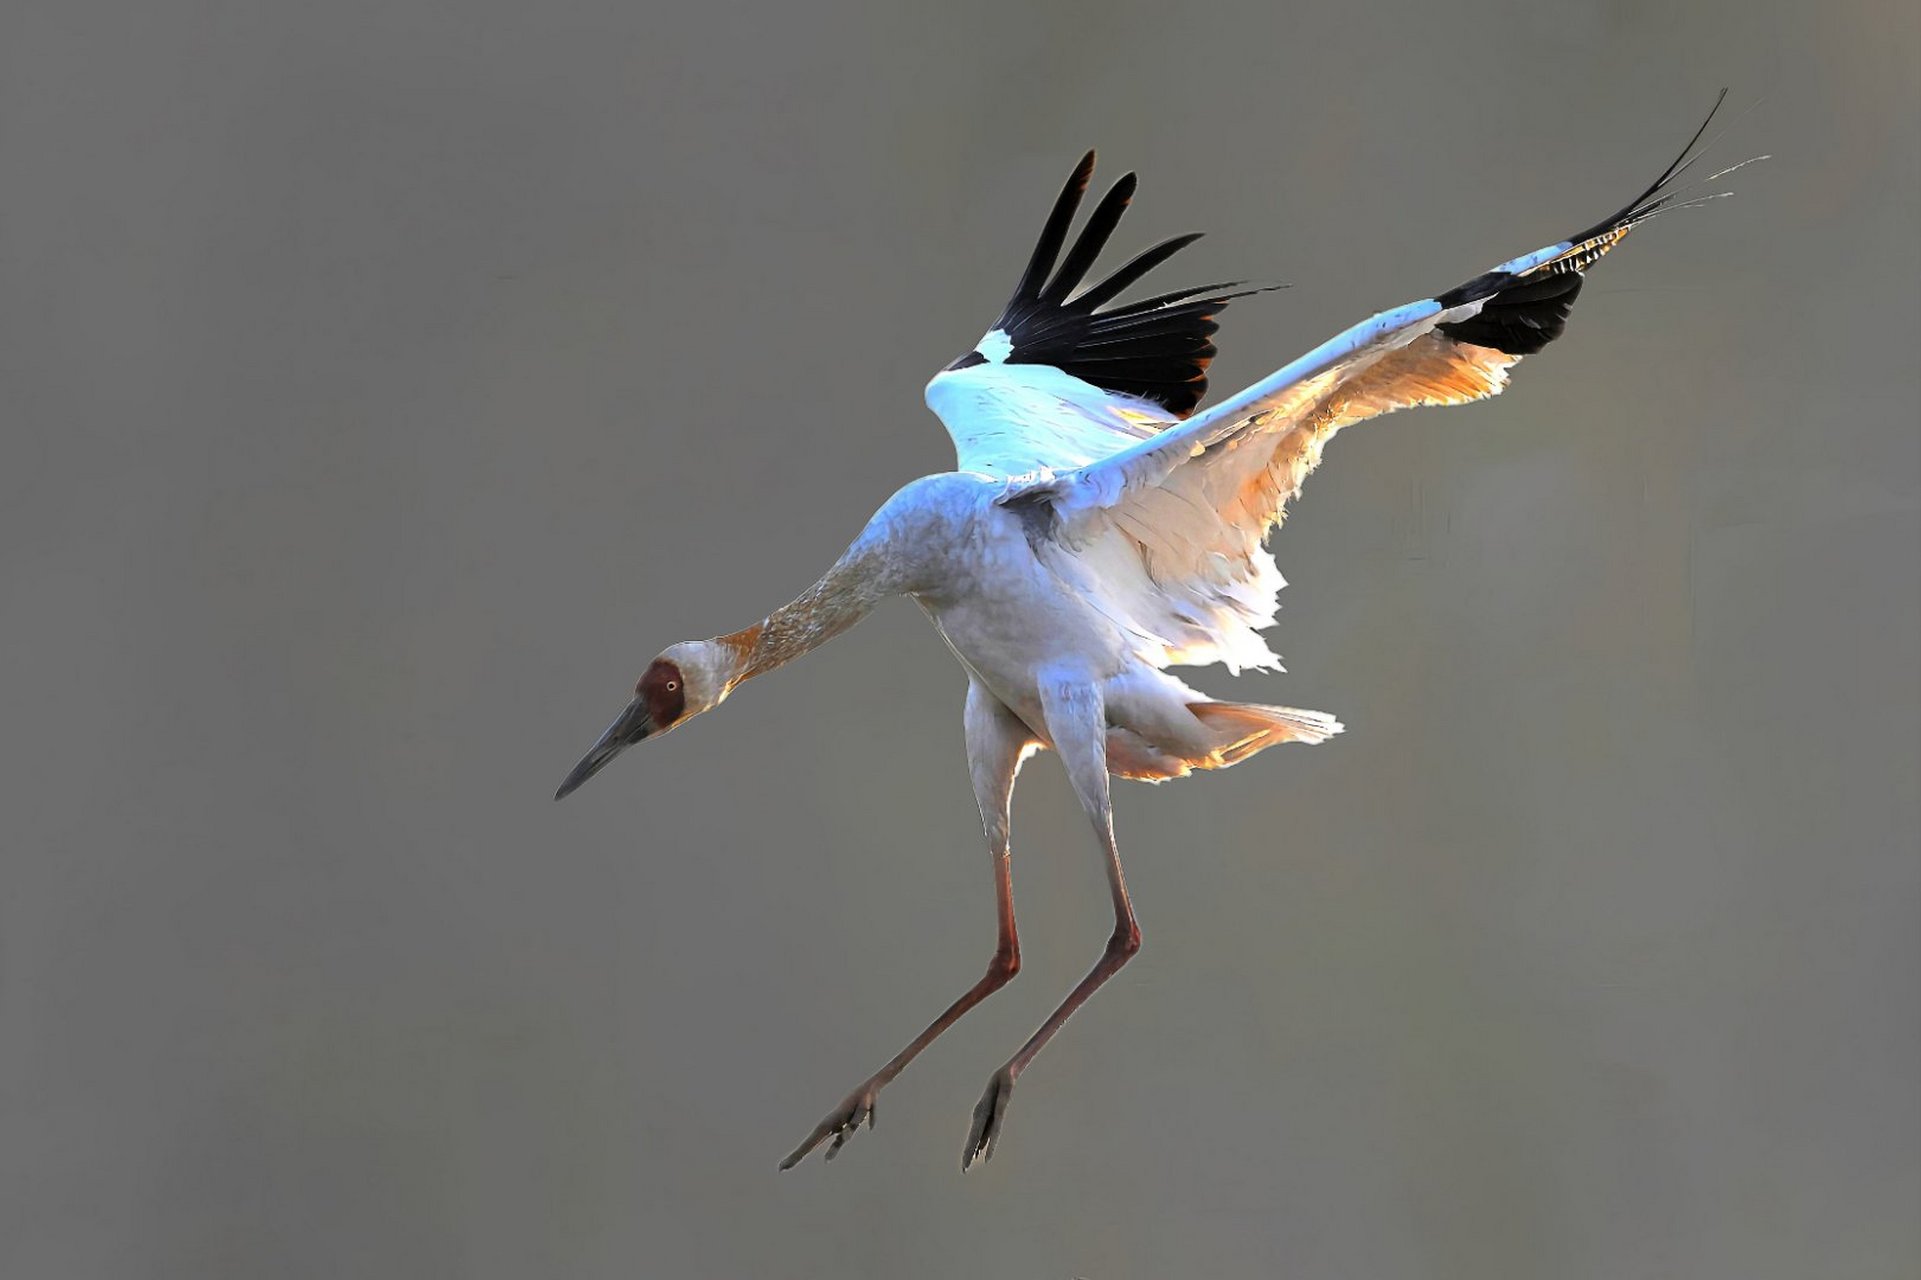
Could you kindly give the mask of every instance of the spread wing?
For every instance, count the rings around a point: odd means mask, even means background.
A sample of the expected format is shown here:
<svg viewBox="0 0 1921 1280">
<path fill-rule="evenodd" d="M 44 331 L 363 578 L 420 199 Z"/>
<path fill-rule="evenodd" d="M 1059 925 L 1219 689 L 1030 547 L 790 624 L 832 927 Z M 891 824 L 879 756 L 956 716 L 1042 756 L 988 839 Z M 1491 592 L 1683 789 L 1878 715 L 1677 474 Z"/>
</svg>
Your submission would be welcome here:
<svg viewBox="0 0 1921 1280">
<path fill-rule="evenodd" d="M 1057 574 L 1080 585 L 1138 638 L 1141 657 L 1159 663 L 1277 666 L 1279 662 L 1256 633 L 1273 622 L 1282 578 L 1261 544 L 1340 427 L 1406 407 L 1463 403 L 1499 393 L 1513 365 L 1561 335 L 1587 269 L 1647 218 L 1688 203 L 1670 187 L 1694 162 L 1706 122 L 1656 183 L 1614 215 L 1570 238 L 1519 257 L 1442 294 L 1375 315 L 1209 411 L 1075 470 L 1014 486 L 1000 501 L 1028 506 L 1048 533 L 1041 546 Z"/>
<path fill-rule="evenodd" d="M 1150 247 L 1091 287 L 1079 288 L 1123 215 L 1137 186 L 1134 174 L 1126 174 L 1105 194 L 1056 270 L 1070 225 L 1092 175 L 1096 155 L 1089 151 L 1061 190 L 1020 281 L 1000 318 L 974 348 L 934 377 L 926 389 L 927 404 L 941 418 L 956 446 L 959 469 L 1001 477 L 1047 474 L 1086 465 L 1148 438 L 1189 416 L 1205 394 L 1218 313 L 1233 299 L 1258 291 L 1231 284 L 1205 285 L 1116 306 L 1107 305 L 1157 266 L 1200 236 L 1182 235 Z"/>
</svg>

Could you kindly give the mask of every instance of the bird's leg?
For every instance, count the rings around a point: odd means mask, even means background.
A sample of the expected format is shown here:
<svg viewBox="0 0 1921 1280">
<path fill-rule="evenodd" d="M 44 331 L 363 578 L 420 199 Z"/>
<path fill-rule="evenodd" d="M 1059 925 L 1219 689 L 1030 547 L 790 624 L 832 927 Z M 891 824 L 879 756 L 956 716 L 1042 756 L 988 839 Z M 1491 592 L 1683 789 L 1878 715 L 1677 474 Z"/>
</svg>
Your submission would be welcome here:
<svg viewBox="0 0 1921 1280">
<path fill-rule="evenodd" d="M 918 1036 L 869 1079 L 857 1086 L 780 1165 L 781 1170 L 791 1168 L 831 1135 L 826 1157 L 831 1160 L 864 1120 L 873 1128 L 877 1093 L 931 1043 L 981 1001 L 1007 983 L 1021 968 L 1012 897 L 1010 849 L 1010 802 L 1014 783 L 1022 758 L 1034 739 L 1026 726 L 978 683 L 970 683 L 964 720 L 970 770 L 994 869 L 998 931 L 997 945 L 984 976 L 957 999 Z"/>
<path fill-rule="evenodd" d="M 1041 691 L 1047 729 L 1076 793 L 1093 824 L 1104 853 L 1115 918 L 1115 928 L 1098 962 L 1019 1051 L 992 1077 L 976 1109 L 962 1160 L 963 1170 L 993 1154 L 1016 1079 L 1066 1021 L 1089 997 L 1140 950 L 1141 936 L 1130 901 L 1114 837 L 1106 757 L 1105 707 L 1098 686 L 1086 685 L 1049 687 L 1044 681 Z"/>
</svg>

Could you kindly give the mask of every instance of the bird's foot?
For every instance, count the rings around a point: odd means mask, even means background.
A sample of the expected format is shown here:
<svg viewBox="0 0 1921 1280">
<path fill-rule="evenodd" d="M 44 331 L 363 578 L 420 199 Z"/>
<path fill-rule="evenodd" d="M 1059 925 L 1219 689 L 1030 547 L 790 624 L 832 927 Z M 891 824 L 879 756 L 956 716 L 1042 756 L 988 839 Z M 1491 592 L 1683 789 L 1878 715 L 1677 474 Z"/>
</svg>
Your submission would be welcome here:
<svg viewBox="0 0 1921 1280">
<path fill-rule="evenodd" d="M 974 1110 L 970 1134 L 963 1152 L 961 1165 L 964 1173 L 978 1160 L 987 1160 L 993 1155 L 1007 1111 L 1014 1084 L 1014 1075 L 1004 1067 L 990 1079 L 986 1090 Z"/>
<path fill-rule="evenodd" d="M 779 1168 L 784 1171 L 793 1167 L 831 1136 L 832 1142 L 825 1152 L 825 1158 L 831 1161 L 853 1133 L 858 1131 L 864 1120 L 870 1130 L 875 1126 L 875 1101 L 881 1085 L 871 1078 L 857 1088 L 822 1120 L 805 1140 L 779 1164 Z"/>
</svg>

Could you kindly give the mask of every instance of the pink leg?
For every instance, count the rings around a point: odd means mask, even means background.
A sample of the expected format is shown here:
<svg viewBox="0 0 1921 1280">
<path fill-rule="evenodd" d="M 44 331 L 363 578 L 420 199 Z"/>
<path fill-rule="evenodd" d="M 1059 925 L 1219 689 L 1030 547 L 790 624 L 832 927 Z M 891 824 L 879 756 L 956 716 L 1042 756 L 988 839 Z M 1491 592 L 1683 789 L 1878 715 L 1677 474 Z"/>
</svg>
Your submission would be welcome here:
<svg viewBox="0 0 1921 1280">
<path fill-rule="evenodd" d="M 979 685 L 971 685 L 965 719 L 970 769 L 994 865 L 997 919 L 997 945 L 985 975 L 957 999 L 918 1036 L 870 1078 L 860 1084 L 779 1164 L 782 1171 L 793 1167 L 831 1135 L 826 1157 L 831 1160 L 864 1120 L 870 1128 L 874 1126 L 876 1097 L 916 1056 L 971 1009 L 1010 981 L 1021 967 L 1011 888 L 1010 805 L 1014 779 L 1033 738 L 1025 726 Z"/>
<path fill-rule="evenodd" d="M 1095 966 L 1035 1033 L 991 1079 L 976 1109 L 962 1160 L 963 1171 L 993 1154 L 1016 1079 L 1073 1013 L 1140 950 L 1141 936 L 1129 897 L 1114 838 L 1105 751 L 1105 711 L 1098 689 L 1085 686 L 1042 690 L 1048 729 L 1076 792 L 1093 823 L 1103 849 L 1115 918 L 1115 929 Z"/>
</svg>

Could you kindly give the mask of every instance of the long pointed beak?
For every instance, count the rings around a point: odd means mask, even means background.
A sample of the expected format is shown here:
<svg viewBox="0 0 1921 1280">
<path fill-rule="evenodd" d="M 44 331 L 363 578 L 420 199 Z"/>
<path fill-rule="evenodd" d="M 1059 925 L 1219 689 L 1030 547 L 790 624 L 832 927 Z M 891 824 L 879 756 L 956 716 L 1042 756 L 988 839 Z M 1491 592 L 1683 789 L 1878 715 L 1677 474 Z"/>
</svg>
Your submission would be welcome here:
<svg viewBox="0 0 1921 1280">
<path fill-rule="evenodd" d="M 653 726 L 643 701 L 637 698 L 624 710 L 574 768 L 555 792 L 555 800 L 564 799 L 603 768 L 626 747 L 645 738 L 652 732 Z"/>
</svg>

